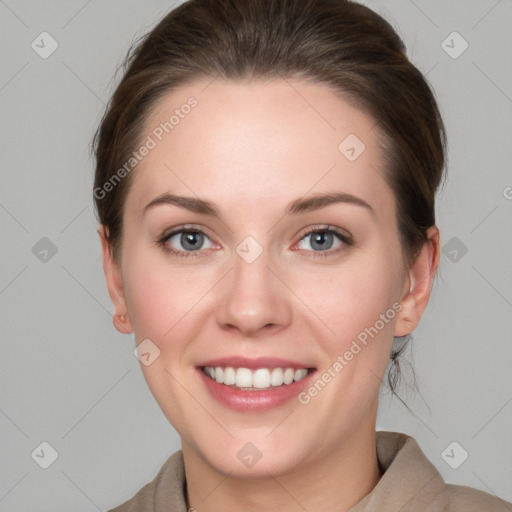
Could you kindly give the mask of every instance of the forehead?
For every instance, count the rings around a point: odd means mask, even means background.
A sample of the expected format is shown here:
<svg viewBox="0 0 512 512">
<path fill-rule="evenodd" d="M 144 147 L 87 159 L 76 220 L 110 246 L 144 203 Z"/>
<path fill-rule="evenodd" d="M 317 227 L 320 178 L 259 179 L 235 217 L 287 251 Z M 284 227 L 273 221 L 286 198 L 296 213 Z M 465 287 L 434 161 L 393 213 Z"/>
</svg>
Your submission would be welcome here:
<svg viewBox="0 0 512 512">
<path fill-rule="evenodd" d="M 242 200 L 247 207 L 253 204 L 278 206 L 311 192 L 341 191 L 362 197 L 377 209 L 390 207 L 394 199 L 383 177 L 383 149 L 374 119 L 352 106 L 325 85 L 288 80 L 234 82 L 217 79 L 189 84 L 163 96 L 153 108 L 143 130 L 142 140 L 151 140 L 152 148 L 136 167 L 127 200 L 138 211 L 157 195 L 168 192 L 199 196 L 228 206 Z"/>
</svg>

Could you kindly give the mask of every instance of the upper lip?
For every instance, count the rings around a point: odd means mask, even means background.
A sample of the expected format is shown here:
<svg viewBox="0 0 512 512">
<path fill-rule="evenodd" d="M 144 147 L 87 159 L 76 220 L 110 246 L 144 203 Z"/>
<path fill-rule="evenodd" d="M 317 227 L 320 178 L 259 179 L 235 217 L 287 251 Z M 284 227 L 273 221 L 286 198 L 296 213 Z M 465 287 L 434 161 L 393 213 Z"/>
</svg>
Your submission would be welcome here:
<svg viewBox="0 0 512 512">
<path fill-rule="evenodd" d="M 306 368 L 308 369 L 313 368 L 312 365 L 301 363 L 300 362 L 273 357 L 265 357 L 249 358 L 242 356 L 233 356 L 229 357 L 226 357 L 208 360 L 196 365 L 200 367 L 229 367 L 254 369 L 263 368 L 292 368 L 297 369 Z"/>
</svg>

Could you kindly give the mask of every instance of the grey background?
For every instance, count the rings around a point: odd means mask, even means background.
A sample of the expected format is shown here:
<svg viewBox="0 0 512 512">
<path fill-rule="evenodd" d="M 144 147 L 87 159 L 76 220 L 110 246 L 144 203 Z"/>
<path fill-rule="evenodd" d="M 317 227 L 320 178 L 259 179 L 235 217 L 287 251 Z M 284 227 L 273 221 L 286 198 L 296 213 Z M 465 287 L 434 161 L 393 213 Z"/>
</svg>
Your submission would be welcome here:
<svg viewBox="0 0 512 512">
<path fill-rule="evenodd" d="M 120 335 L 111 324 L 112 309 L 105 285 L 92 202 L 93 170 L 87 147 L 113 86 L 113 74 L 134 38 L 144 33 L 169 10 L 172 4 L 162 0 L 138 1 L 0 0 L 0 168 L 2 183 L 0 190 L 0 306 L 1 310 L 0 407 L 0 511 L 106 510 L 122 502 L 151 480 L 168 456 L 179 447 L 179 438 L 164 417 L 147 388 L 133 351 L 134 337 Z M 413 413 L 383 392 L 377 427 L 412 434 L 447 481 L 475 487 L 512 501 L 512 326 L 511 217 L 512 177 L 510 172 L 512 131 L 512 3 L 508 0 L 454 1 L 394 0 L 366 2 L 395 26 L 407 45 L 411 59 L 428 77 L 437 94 L 449 135 L 449 179 L 438 201 L 438 223 L 442 231 L 444 253 L 431 302 L 406 356 L 415 369 L 419 393 L 404 385 L 400 391 Z M 49 32 L 60 46 L 45 60 L 30 47 L 43 30 Z M 30 454 L 45 440 L 59 453 L 49 469 L 42 469 Z M 454 440 L 469 453 L 468 459 L 455 470 L 440 455 Z M 470 44 L 457 59 L 447 54 L 441 43 L 455 30 Z M 461 49 L 461 39 L 446 40 L 453 52 Z M 53 255 L 47 240 L 46 236 L 58 251 Z M 455 448 L 455 460 L 463 452 Z"/>
</svg>

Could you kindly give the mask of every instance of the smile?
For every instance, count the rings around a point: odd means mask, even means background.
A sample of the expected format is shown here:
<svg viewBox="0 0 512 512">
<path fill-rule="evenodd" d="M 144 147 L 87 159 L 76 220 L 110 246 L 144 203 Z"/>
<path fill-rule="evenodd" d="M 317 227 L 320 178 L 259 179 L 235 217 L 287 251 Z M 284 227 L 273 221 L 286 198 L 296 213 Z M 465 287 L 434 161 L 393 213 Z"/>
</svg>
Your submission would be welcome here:
<svg viewBox="0 0 512 512">
<path fill-rule="evenodd" d="M 296 369 L 292 368 L 260 368 L 253 370 L 243 367 L 233 368 L 235 367 L 207 366 L 202 368 L 203 373 L 219 384 L 246 391 L 268 390 L 282 386 L 286 386 L 299 381 L 306 377 L 309 373 L 309 369 L 305 368 Z"/>
<path fill-rule="evenodd" d="M 313 367 L 308 367 L 299 363 L 275 358 L 267 358 L 249 359 L 242 357 L 233 357 L 209 361 L 205 361 L 195 369 L 207 392 L 215 401 L 223 406 L 235 411 L 247 413 L 262 413 L 283 406 L 293 400 L 314 380 L 317 370 Z"/>
</svg>

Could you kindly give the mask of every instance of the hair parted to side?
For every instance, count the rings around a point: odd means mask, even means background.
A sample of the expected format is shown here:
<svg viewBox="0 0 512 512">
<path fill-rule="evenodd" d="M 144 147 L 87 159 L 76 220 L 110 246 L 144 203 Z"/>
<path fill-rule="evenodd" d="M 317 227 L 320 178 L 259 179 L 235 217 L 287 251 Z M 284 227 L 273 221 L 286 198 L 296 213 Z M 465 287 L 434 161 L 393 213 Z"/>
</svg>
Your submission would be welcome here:
<svg viewBox="0 0 512 512">
<path fill-rule="evenodd" d="M 435 195 L 442 180 L 445 164 L 446 138 L 444 126 L 433 92 L 421 72 L 408 60 L 403 42 L 389 23 L 366 6 L 347 0 L 188 0 L 169 13 L 129 51 L 124 64 L 124 74 L 111 99 L 92 143 L 96 161 L 94 190 L 100 190 L 128 160 L 140 143 L 145 122 L 158 100 L 171 91 L 195 80 L 220 78 L 230 80 L 273 79 L 299 79 L 327 85 L 355 107 L 372 116 L 385 141 L 386 153 L 385 177 L 395 196 L 398 222 L 405 264 L 411 264 L 425 242 L 427 229 L 435 224 Z M 94 194 L 97 217 L 106 228 L 115 260 L 119 262 L 122 257 L 123 207 L 135 169 L 104 194 Z M 397 356 L 405 349 L 402 343 L 394 347 L 388 377 L 389 385 L 393 393 L 398 371 Z"/>
</svg>

